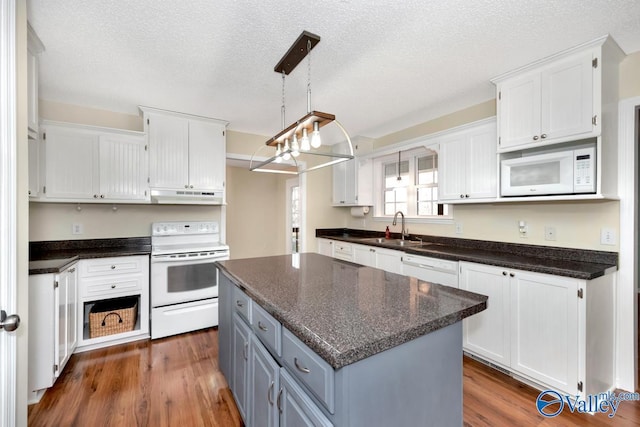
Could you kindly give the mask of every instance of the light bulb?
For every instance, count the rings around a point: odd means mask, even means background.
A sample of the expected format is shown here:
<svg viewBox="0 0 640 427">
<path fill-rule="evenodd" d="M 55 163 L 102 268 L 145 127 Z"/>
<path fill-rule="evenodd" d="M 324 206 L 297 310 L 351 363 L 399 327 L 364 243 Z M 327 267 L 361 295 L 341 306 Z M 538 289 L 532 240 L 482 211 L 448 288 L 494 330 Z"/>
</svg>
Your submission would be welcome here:
<svg viewBox="0 0 640 427">
<path fill-rule="evenodd" d="M 291 158 L 290 151 L 289 140 L 285 138 L 285 142 L 283 150 L 284 151 L 283 154 L 282 158 L 286 161 L 290 159 Z"/>
<path fill-rule="evenodd" d="M 302 131 L 301 145 L 301 149 L 304 151 L 309 151 L 311 148 L 308 135 L 308 132 L 306 128 L 303 128 Z"/>
<path fill-rule="evenodd" d="M 313 126 L 313 130 L 311 140 L 311 145 L 313 148 L 317 148 L 321 146 L 321 140 L 319 132 L 319 123 L 314 121 Z"/>
<path fill-rule="evenodd" d="M 300 148 L 299 145 L 297 137 L 297 134 L 294 133 L 291 146 L 292 150 L 292 156 L 296 157 L 300 155 L 299 148 Z"/>
<path fill-rule="evenodd" d="M 282 156 L 281 158 L 282 152 L 280 144 L 278 142 L 275 154 L 276 157 L 275 162 L 277 163 L 281 163 L 282 161 Z"/>
</svg>

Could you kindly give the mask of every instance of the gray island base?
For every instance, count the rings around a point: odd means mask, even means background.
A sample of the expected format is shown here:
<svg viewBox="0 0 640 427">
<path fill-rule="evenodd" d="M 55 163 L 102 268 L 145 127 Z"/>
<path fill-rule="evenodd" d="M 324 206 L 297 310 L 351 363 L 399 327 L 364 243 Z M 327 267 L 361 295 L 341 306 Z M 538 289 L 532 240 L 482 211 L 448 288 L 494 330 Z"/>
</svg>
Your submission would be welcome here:
<svg viewBox="0 0 640 427">
<path fill-rule="evenodd" d="M 229 383 L 240 412 L 247 426 L 462 426 L 462 319 L 486 309 L 487 297 L 453 288 L 342 261 L 316 254 L 301 254 L 217 262 L 220 275 L 219 349 L 221 370 Z"/>
</svg>

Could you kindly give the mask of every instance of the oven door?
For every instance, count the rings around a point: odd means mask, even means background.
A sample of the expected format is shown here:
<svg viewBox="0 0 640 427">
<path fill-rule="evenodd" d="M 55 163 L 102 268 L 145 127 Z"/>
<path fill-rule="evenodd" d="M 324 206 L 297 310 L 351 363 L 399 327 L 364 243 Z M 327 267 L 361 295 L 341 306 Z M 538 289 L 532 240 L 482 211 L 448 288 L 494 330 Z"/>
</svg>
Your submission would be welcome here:
<svg viewBox="0 0 640 427">
<path fill-rule="evenodd" d="M 213 262 L 220 260 L 229 259 L 227 254 L 204 255 L 184 254 L 151 255 L 151 299 L 152 307 L 158 307 L 192 301 L 214 298 L 218 296 L 218 285 L 217 270 Z"/>
</svg>

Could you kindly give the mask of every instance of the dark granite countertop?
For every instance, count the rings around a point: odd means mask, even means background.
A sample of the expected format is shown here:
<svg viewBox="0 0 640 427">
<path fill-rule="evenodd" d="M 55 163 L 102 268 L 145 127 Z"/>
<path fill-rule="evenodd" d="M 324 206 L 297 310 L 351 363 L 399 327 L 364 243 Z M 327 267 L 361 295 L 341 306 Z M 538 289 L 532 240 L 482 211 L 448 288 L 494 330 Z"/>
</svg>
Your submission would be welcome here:
<svg viewBox="0 0 640 427">
<path fill-rule="evenodd" d="M 93 239 L 57 241 L 30 242 L 29 252 L 29 274 L 40 274 L 57 273 L 63 270 L 71 263 L 81 259 L 142 255 L 148 255 L 151 251 L 150 237 L 133 237 L 131 238 Z"/>
<path fill-rule="evenodd" d="M 410 254 L 419 255 L 456 261 L 467 261 L 497 266 L 588 280 L 594 279 L 617 269 L 618 254 L 614 252 L 588 250 L 517 244 L 498 242 L 430 236 L 412 235 L 410 239 L 422 239 L 423 244 L 412 243 L 407 246 L 400 246 L 396 243 L 399 236 L 394 233 L 391 239 L 378 242 L 374 238 L 384 237 L 384 233 L 371 231 L 347 229 L 318 229 L 315 236 L 336 240 L 397 250 Z"/>
<path fill-rule="evenodd" d="M 216 262 L 225 274 L 255 301 L 334 368 L 337 369 L 452 324 L 487 308 L 487 297 L 455 288 L 434 284 L 368 267 L 362 266 L 313 253 L 222 261 Z"/>
</svg>

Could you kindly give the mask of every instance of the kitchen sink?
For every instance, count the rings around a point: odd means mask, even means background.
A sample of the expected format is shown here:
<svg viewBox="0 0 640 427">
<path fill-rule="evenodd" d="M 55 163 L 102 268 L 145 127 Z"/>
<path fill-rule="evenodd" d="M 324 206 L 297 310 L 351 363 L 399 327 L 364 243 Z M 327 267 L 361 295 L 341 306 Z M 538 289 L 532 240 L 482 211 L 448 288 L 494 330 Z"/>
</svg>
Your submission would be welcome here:
<svg viewBox="0 0 640 427">
<path fill-rule="evenodd" d="M 383 244 L 394 246 L 419 246 L 425 244 L 420 241 L 408 240 L 396 239 L 374 238 L 363 238 L 362 241 L 367 242 Z"/>
</svg>

